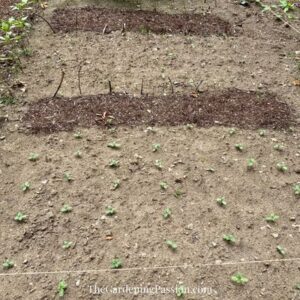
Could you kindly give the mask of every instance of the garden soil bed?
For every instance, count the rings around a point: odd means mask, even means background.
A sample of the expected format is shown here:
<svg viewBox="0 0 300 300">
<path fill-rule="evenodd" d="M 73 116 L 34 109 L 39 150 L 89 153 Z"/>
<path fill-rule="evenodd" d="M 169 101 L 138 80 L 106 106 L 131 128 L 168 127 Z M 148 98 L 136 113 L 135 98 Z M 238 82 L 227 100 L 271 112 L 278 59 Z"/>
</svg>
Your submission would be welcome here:
<svg viewBox="0 0 300 300">
<path fill-rule="evenodd" d="M 235 31 L 233 26 L 228 22 L 212 14 L 170 14 L 154 11 L 134 11 L 115 9 L 110 9 L 91 7 L 85 7 L 81 8 L 68 8 L 55 10 L 51 21 L 54 28 L 58 31 L 68 32 L 77 30 L 103 32 L 104 30 L 108 33 L 112 31 L 121 30 L 125 24 L 126 30 L 144 33 L 151 32 L 158 34 L 190 34 L 202 36 L 219 35 L 233 35 Z"/>
<path fill-rule="evenodd" d="M 31 104 L 23 120 L 28 128 L 33 132 L 50 132 L 72 130 L 76 126 L 89 127 L 93 126 L 122 125 L 174 126 L 192 123 L 202 127 L 219 126 L 235 126 L 247 129 L 268 128 L 277 129 L 286 128 L 292 124 L 292 114 L 290 108 L 287 104 L 279 101 L 274 95 L 243 91 L 235 89 L 230 89 L 224 91 L 185 95 L 173 94 L 166 96 L 153 96 L 133 97 L 126 94 L 101 94 L 93 96 L 84 96 L 69 98 L 47 98 Z"/>
</svg>

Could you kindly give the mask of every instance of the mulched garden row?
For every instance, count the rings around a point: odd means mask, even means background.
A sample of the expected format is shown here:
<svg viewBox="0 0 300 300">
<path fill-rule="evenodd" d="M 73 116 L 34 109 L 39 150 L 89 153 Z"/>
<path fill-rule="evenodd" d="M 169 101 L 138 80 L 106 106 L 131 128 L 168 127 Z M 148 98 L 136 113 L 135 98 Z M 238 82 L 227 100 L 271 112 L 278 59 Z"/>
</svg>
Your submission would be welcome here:
<svg viewBox="0 0 300 300">
<path fill-rule="evenodd" d="M 81 8 L 70 8 L 56 9 L 53 14 L 51 22 L 56 31 L 69 32 L 78 30 L 110 33 L 111 31 L 122 30 L 125 23 L 125 30 L 143 33 L 152 32 L 158 34 L 180 34 L 205 36 L 216 35 L 234 35 L 235 31 L 233 25 L 226 21 L 212 14 L 170 14 L 154 11 L 131 10 L 111 9 L 92 7 L 83 7 Z"/>
<path fill-rule="evenodd" d="M 70 131 L 78 126 L 83 127 L 136 126 L 174 126 L 188 124 L 194 124 L 200 127 L 223 126 L 237 127 L 247 129 L 256 129 L 260 128 L 281 129 L 288 128 L 293 122 L 293 114 L 290 107 L 286 103 L 279 101 L 275 95 L 235 89 L 230 89 L 222 91 L 209 91 L 198 94 L 173 94 L 166 96 L 147 96 L 135 97 L 125 94 L 118 93 L 80 96 L 71 98 L 61 97 L 42 99 L 29 105 L 28 110 L 22 119 L 24 125 L 31 133 L 50 133 L 60 131 Z"/>
</svg>

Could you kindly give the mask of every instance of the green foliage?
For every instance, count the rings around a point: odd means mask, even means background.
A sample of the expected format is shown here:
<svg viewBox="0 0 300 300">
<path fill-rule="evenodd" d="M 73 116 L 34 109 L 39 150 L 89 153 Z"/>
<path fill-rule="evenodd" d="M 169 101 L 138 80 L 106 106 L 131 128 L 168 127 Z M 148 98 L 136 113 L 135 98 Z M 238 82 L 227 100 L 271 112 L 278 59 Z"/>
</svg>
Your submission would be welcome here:
<svg viewBox="0 0 300 300">
<path fill-rule="evenodd" d="M 177 249 L 177 245 L 176 242 L 175 242 L 171 240 L 166 240 L 166 243 L 168 247 L 174 251 L 178 250 Z"/>
<path fill-rule="evenodd" d="M 68 286 L 64 280 L 60 280 L 62 281 L 59 281 L 58 286 L 57 290 L 58 289 L 59 298 L 60 297 L 64 297 L 65 293 L 66 290 Z"/>
<path fill-rule="evenodd" d="M 112 260 L 111 264 L 111 268 L 113 269 L 117 269 L 122 268 L 122 261 L 118 258 L 116 258 Z"/>
<path fill-rule="evenodd" d="M 21 184 L 21 188 L 23 192 L 26 192 L 30 189 L 31 185 L 29 182 L 23 182 L 25 183 Z"/>
<path fill-rule="evenodd" d="M 225 202 L 225 198 L 226 197 L 222 196 L 218 198 L 217 197 L 216 201 L 219 206 L 225 207 L 227 204 L 226 200 Z"/>
<path fill-rule="evenodd" d="M 116 213 L 116 211 L 113 207 L 109 206 L 107 206 L 105 211 L 106 215 L 111 216 L 115 215 Z"/>
<path fill-rule="evenodd" d="M 167 209 L 164 209 L 163 213 L 163 217 L 164 219 L 168 219 L 171 215 L 171 209 L 169 208 L 165 208 Z"/>
<path fill-rule="evenodd" d="M 236 240 L 235 236 L 231 234 L 227 234 L 223 235 L 223 240 L 230 244 L 235 244 Z"/>
<path fill-rule="evenodd" d="M 248 278 L 241 273 L 237 273 L 235 274 L 231 277 L 231 281 L 239 285 L 243 285 L 247 283 L 249 281 Z"/>
<path fill-rule="evenodd" d="M 18 212 L 15 217 L 15 221 L 19 222 L 20 223 L 24 222 L 27 218 L 27 215 L 23 214 L 22 212 Z"/>
<path fill-rule="evenodd" d="M 13 261 L 12 261 L 8 259 L 4 261 L 3 265 L 3 269 L 10 269 L 14 267 L 14 265 Z"/>
<path fill-rule="evenodd" d="M 293 187 L 293 190 L 296 197 L 300 197 L 300 183 L 296 183 Z"/>
<path fill-rule="evenodd" d="M 60 211 L 63 213 L 68 213 L 72 211 L 72 207 L 68 204 L 64 204 Z"/>
<path fill-rule="evenodd" d="M 266 217 L 265 219 L 268 223 L 269 222 L 275 223 L 279 218 L 279 216 L 273 213 L 272 213 Z"/>
</svg>

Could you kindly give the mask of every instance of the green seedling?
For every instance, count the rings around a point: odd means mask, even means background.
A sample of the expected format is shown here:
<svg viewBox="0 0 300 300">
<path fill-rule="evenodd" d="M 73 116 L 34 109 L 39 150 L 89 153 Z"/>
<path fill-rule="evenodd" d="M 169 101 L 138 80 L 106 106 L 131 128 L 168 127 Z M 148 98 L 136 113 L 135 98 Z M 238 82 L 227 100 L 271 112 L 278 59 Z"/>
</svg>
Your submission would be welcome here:
<svg viewBox="0 0 300 300">
<path fill-rule="evenodd" d="M 58 289 L 59 298 L 60 297 L 64 297 L 65 293 L 66 290 L 68 286 L 64 280 L 60 280 L 62 281 L 59 281 L 58 286 L 57 290 Z"/>
<path fill-rule="evenodd" d="M 226 200 L 225 202 L 225 197 L 223 196 L 218 198 L 217 197 L 216 201 L 219 206 L 225 207 L 227 204 Z"/>
<path fill-rule="evenodd" d="M 281 152 L 284 150 L 284 146 L 281 144 L 275 144 L 273 147 L 274 150 Z"/>
<path fill-rule="evenodd" d="M 111 264 L 111 268 L 114 269 L 118 269 L 122 268 L 122 261 L 118 258 L 116 258 L 112 260 Z"/>
<path fill-rule="evenodd" d="M 265 219 L 268 223 L 269 222 L 275 223 L 279 218 L 279 216 L 273 213 L 272 213 L 266 217 Z"/>
<path fill-rule="evenodd" d="M 247 277 L 240 273 L 238 273 L 234 274 L 231 278 L 231 281 L 239 285 L 243 285 L 247 283 L 249 281 Z"/>
<path fill-rule="evenodd" d="M 27 192 L 30 188 L 31 186 L 29 182 L 24 182 L 21 186 L 21 188 L 23 192 Z"/>
<path fill-rule="evenodd" d="M 3 269 L 10 269 L 14 267 L 14 263 L 10 260 L 8 259 L 4 261 L 3 265 Z"/>
<path fill-rule="evenodd" d="M 300 183 L 296 183 L 293 187 L 294 194 L 296 197 L 300 197 Z"/>
<path fill-rule="evenodd" d="M 161 149 L 161 145 L 157 143 L 158 144 L 153 144 L 152 147 L 152 151 L 155 152 L 156 152 Z"/>
<path fill-rule="evenodd" d="M 24 222 L 27 218 L 27 215 L 23 214 L 22 212 L 18 212 L 15 217 L 14 219 L 16 219 L 14 220 L 20 223 Z"/>
<path fill-rule="evenodd" d="M 233 236 L 235 235 L 229 234 L 225 234 L 227 235 L 223 235 L 223 240 L 230 244 L 235 244 L 236 240 L 237 239 Z"/>
<path fill-rule="evenodd" d="M 168 184 L 166 182 L 162 181 L 160 183 L 160 187 L 162 190 L 166 190 L 168 188 Z"/>
<path fill-rule="evenodd" d="M 121 144 L 118 143 L 114 141 L 114 142 L 109 143 L 106 145 L 110 148 L 115 149 L 120 149 L 121 148 Z"/>
<path fill-rule="evenodd" d="M 298 283 L 295 285 L 295 289 L 300 290 L 300 283 Z"/>
<path fill-rule="evenodd" d="M 74 136 L 75 139 L 82 139 L 82 136 L 81 131 L 80 133 L 79 131 L 75 133 Z"/>
<path fill-rule="evenodd" d="M 120 179 L 119 181 L 118 179 L 114 181 L 112 186 L 111 190 L 115 190 L 119 188 L 120 186 L 120 182 L 121 184 Z"/>
<path fill-rule="evenodd" d="M 179 298 L 183 298 L 185 296 L 186 292 L 186 287 L 182 285 L 181 285 L 177 287 L 176 285 L 176 296 Z"/>
<path fill-rule="evenodd" d="M 175 242 L 171 240 L 166 240 L 166 243 L 168 247 L 174 251 L 178 250 L 177 249 L 177 245 L 176 242 Z"/>
<path fill-rule="evenodd" d="M 285 256 L 286 252 L 286 250 L 280 245 L 279 244 L 276 248 L 277 251 L 280 255 Z"/>
<path fill-rule="evenodd" d="M 0 99 L 0 104 L 7 105 L 12 105 L 16 103 L 16 99 L 14 97 L 10 96 L 1 96 Z"/>
<path fill-rule="evenodd" d="M 241 152 L 244 150 L 244 146 L 241 144 L 235 144 L 235 149 Z"/>
<path fill-rule="evenodd" d="M 178 198 L 185 193 L 179 189 L 176 189 L 174 193 L 174 195 L 177 199 Z"/>
<path fill-rule="evenodd" d="M 163 166 L 161 161 L 159 160 L 155 160 L 155 163 L 154 164 L 157 169 L 162 170 Z"/>
<path fill-rule="evenodd" d="M 285 13 L 287 13 L 293 10 L 294 10 L 294 3 L 290 2 L 292 1 L 283 0 L 278 1 L 280 2 L 279 6 L 282 8 Z"/>
<path fill-rule="evenodd" d="M 63 246 L 62 244 L 63 249 L 68 249 L 72 246 L 72 242 L 68 241 L 63 241 Z"/>
<path fill-rule="evenodd" d="M 106 206 L 105 214 L 108 216 L 112 216 L 116 214 L 116 211 L 113 207 L 109 206 L 107 208 Z"/>
<path fill-rule="evenodd" d="M 65 181 L 69 182 L 73 181 L 73 178 L 72 178 L 70 173 L 66 172 L 65 174 L 64 172 L 64 177 Z"/>
<path fill-rule="evenodd" d="M 72 207 L 68 204 L 64 204 L 60 211 L 62 212 L 60 213 L 68 213 L 72 211 Z"/>
<path fill-rule="evenodd" d="M 187 124 L 186 127 L 187 129 L 191 130 L 195 127 L 191 124 Z"/>
<path fill-rule="evenodd" d="M 259 130 L 259 136 L 264 137 L 262 136 L 266 136 L 267 131 L 263 129 Z"/>
<path fill-rule="evenodd" d="M 171 215 L 171 209 L 169 208 L 165 208 L 167 209 L 164 209 L 163 213 L 163 217 L 164 219 L 168 219 Z"/>
<path fill-rule="evenodd" d="M 39 155 L 36 153 L 32 153 L 30 154 L 28 159 L 30 160 L 28 161 L 34 161 L 34 162 L 38 160 L 39 159 Z"/>
<path fill-rule="evenodd" d="M 79 150 L 77 150 L 74 155 L 76 158 L 82 158 L 82 152 Z"/>
<path fill-rule="evenodd" d="M 114 159 L 111 159 L 109 162 L 108 166 L 111 168 L 118 168 L 119 166 L 119 161 Z"/>
<path fill-rule="evenodd" d="M 288 171 L 288 167 L 287 166 L 284 162 L 279 162 L 281 163 L 277 163 L 276 166 L 277 170 L 283 173 L 284 173 Z"/>
<path fill-rule="evenodd" d="M 230 128 L 228 132 L 231 137 L 233 135 L 236 134 L 236 129 L 234 128 Z"/>
<path fill-rule="evenodd" d="M 215 171 L 215 169 L 210 167 L 211 168 L 204 169 L 207 171 L 211 173 L 214 173 Z"/>
<path fill-rule="evenodd" d="M 251 158 L 247 160 L 247 169 L 249 170 L 253 170 L 255 166 L 256 162 L 255 159 Z"/>
</svg>

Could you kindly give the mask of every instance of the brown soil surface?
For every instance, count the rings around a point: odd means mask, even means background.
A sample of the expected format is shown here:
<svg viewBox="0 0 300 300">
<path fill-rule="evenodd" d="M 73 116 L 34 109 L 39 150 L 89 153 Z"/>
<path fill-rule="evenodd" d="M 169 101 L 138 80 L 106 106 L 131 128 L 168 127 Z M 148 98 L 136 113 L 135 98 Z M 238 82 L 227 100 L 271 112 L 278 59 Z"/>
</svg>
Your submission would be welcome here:
<svg viewBox="0 0 300 300">
<path fill-rule="evenodd" d="M 82 8 L 71 8 L 55 10 L 51 21 L 53 26 L 57 30 L 67 32 L 79 30 L 102 32 L 107 25 L 106 31 L 109 32 L 119 30 L 125 25 L 126 30 L 144 33 L 150 32 L 158 34 L 167 34 L 165 33 L 176 34 L 183 33 L 204 36 L 208 36 L 213 34 L 218 35 L 232 35 L 234 32 L 233 26 L 229 23 L 214 15 L 210 14 L 167 14 L 159 12 L 110 9 L 91 7 L 86 7 Z"/>
<path fill-rule="evenodd" d="M 16 0 L 0 0 L 0 20 L 11 16 L 12 14 L 12 12 L 10 6 L 11 6 L 19 1 Z"/>
<path fill-rule="evenodd" d="M 218 300 L 294 300 L 300 298 L 300 290 L 295 288 L 300 282 L 300 221 L 299 200 L 294 193 L 293 186 L 299 181 L 300 163 L 300 107 L 299 86 L 292 83 L 300 78 L 298 64 L 300 59 L 299 35 L 268 13 L 264 13 L 255 5 L 244 7 L 232 0 L 205 1 L 201 0 L 137 0 L 141 4 L 138 9 L 154 9 L 154 2 L 160 12 L 175 14 L 212 14 L 242 28 L 242 34 L 230 36 L 208 35 L 143 34 L 129 31 L 123 36 L 120 29 L 107 34 L 93 31 L 52 32 L 42 19 L 37 19 L 30 33 L 28 47 L 32 55 L 21 58 L 23 71 L 7 77 L 7 86 L 0 82 L 0 90 L 9 87 L 16 95 L 16 105 L 0 105 L 0 267 L 7 258 L 15 262 L 12 270 L 1 269 L 0 300 L 42 300 L 59 299 L 57 289 L 60 280 L 65 280 L 68 286 L 63 300 L 123 299 L 176 300 L 175 294 L 134 295 L 129 293 L 93 295 L 93 287 L 154 287 L 171 288 L 179 284 L 189 287 L 212 288 L 212 295 L 188 294 L 183 299 L 192 300 L 209 299 Z M 60 109 L 59 98 L 69 109 L 69 114 L 75 115 L 70 101 L 76 101 L 77 106 L 88 107 L 90 98 L 97 99 L 99 94 L 108 94 L 107 82 L 112 80 L 114 96 L 104 96 L 118 102 L 118 95 L 127 92 L 131 95 L 124 98 L 137 102 L 140 95 L 141 82 L 144 78 L 144 94 L 152 95 L 144 106 L 158 98 L 160 107 L 164 96 L 171 97 L 169 77 L 174 81 L 175 98 L 194 93 L 196 83 L 203 79 L 200 97 L 238 89 L 282 101 L 281 108 L 292 107 L 296 122 L 289 130 L 267 130 L 263 136 L 257 130 L 236 128 L 236 133 L 230 136 L 228 127 L 147 126 L 87 127 L 74 127 L 74 132 L 62 131 L 45 134 L 24 133 L 22 117 L 40 103 L 48 103 L 53 118 L 52 97 L 60 81 L 61 69 L 66 75 L 59 93 L 61 97 L 53 100 Z M 44 16 L 50 21 L 56 8 L 100 3 L 105 8 L 113 7 L 117 0 L 49 0 Z M 237 272 L 243 273 L 250 281 L 243 286 L 233 284 L 230 277 Z M 123 268 L 118 271 L 111 270 L 111 262 L 116 256 L 122 260 Z M 223 234 L 233 234 L 237 239 L 233 246 L 223 240 Z M 78 68 L 81 63 L 82 98 L 78 96 Z M 20 224 L 14 220 L 17 211 L 27 215 L 26 221 Z M 168 249 L 166 239 L 174 240 L 178 244 L 177 251 Z M 280 218 L 274 223 L 266 222 L 266 216 L 274 212 Z M 279 171 L 275 165 L 283 161 L 289 168 L 285 173 Z M 65 214 L 60 212 L 64 203 L 72 205 L 72 212 Z M 105 212 L 107 205 L 116 209 L 115 216 L 107 216 Z M 247 170 L 247 162 L 251 157 L 256 161 L 254 170 Z M 220 207 L 215 201 L 224 195 L 227 207 Z M 119 168 L 111 169 L 108 163 L 113 159 L 119 161 Z M 25 182 L 30 182 L 30 190 L 23 192 L 20 185 Z M 171 216 L 165 220 L 162 215 L 166 208 L 171 209 Z M 113 142 L 120 144 L 120 149 L 111 149 L 107 145 Z M 287 251 L 284 257 L 276 249 L 279 244 Z M 35 162 L 28 159 L 31 153 L 40 155 Z M 63 241 L 73 242 L 69 249 L 63 249 Z M 295 27 L 300 28 L 300 20 L 290 20 Z M 167 182 L 167 190 L 161 190 L 160 181 Z M 73 180 L 66 182 L 65 173 L 69 173 Z M 160 144 L 161 148 L 153 152 L 153 144 Z M 235 144 L 243 145 L 243 151 L 237 151 Z M 274 145 L 282 145 L 282 151 L 275 151 Z M 76 131 L 81 132 L 81 140 L 74 137 Z M 121 185 L 113 190 L 117 179 Z M 175 197 L 175 191 L 181 191 L 182 195 Z M 118 0 L 119 8 L 126 1 Z M 191 102 L 197 99 L 186 96 Z M 276 124 L 282 124 L 275 117 Z"/>
<path fill-rule="evenodd" d="M 250 92 L 233 89 L 221 92 L 205 92 L 200 94 L 184 95 L 173 94 L 160 97 L 147 96 L 135 98 L 125 94 L 102 94 L 94 96 L 88 96 L 69 98 L 48 98 L 31 104 L 24 118 L 25 125 L 33 132 L 49 132 L 72 130 L 76 127 L 107 126 L 110 119 L 113 125 L 134 126 L 142 125 L 155 126 L 174 126 L 188 124 L 195 124 L 200 127 L 221 126 L 235 126 L 246 129 L 268 128 L 277 129 L 287 128 L 292 125 L 292 115 L 289 106 L 285 103 L 278 101 L 274 95 Z"/>
</svg>

